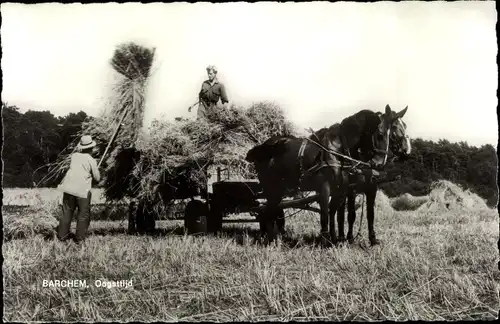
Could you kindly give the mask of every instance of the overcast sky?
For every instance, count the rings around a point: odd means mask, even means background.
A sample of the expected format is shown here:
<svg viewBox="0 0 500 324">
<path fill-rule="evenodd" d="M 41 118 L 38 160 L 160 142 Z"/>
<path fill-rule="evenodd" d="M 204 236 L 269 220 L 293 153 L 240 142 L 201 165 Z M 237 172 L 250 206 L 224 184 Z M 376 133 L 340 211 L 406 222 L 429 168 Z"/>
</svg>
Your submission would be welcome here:
<svg viewBox="0 0 500 324">
<path fill-rule="evenodd" d="M 211 63 L 219 68 L 219 80 L 225 84 L 231 101 L 236 104 L 247 106 L 253 101 L 274 100 L 282 106 L 290 119 L 302 128 L 317 128 L 332 124 L 362 109 L 382 111 L 387 103 L 396 111 L 409 106 L 405 119 L 411 136 L 429 139 L 447 138 L 452 141 L 466 140 L 472 144 L 497 144 L 498 128 L 496 91 L 498 82 L 495 2 L 415 2 L 343 3 L 306 3 L 146 4 L 103 4 L 81 5 L 43 4 L 32 5 L 1 4 L 2 21 L 1 27 L 3 84 L 2 99 L 23 109 L 49 110 L 58 116 L 82 110 L 95 117 L 99 112 L 113 76 L 109 61 L 117 44 L 130 41 L 156 48 L 155 71 L 149 82 L 146 112 L 146 125 L 154 118 L 195 115 L 195 109 L 190 115 L 186 108 L 196 100 L 202 81 L 206 79 L 205 67 Z"/>
</svg>

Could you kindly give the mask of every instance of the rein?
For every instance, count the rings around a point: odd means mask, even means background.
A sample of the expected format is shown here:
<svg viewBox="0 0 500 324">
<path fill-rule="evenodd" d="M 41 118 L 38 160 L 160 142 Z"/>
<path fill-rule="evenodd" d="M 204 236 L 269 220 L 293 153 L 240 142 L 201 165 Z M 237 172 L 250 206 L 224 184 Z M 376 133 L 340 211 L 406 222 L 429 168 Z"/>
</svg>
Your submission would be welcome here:
<svg viewBox="0 0 500 324">
<path fill-rule="evenodd" d="M 370 167 L 370 164 L 362 161 L 357 160 L 333 150 L 331 150 L 325 147 L 321 144 L 309 138 L 304 138 L 304 139 L 309 141 L 321 148 L 322 150 L 332 154 L 338 156 L 355 163 L 358 165 L 360 164 L 365 166 Z"/>
<path fill-rule="evenodd" d="M 355 239 L 360 236 L 360 234 L 362 227 L 362 222 L 364 214 L 364 206 L 365 200 L 365 196 L 363 193 L 362 198 L 362 203 L 361 210 L 360 223 L 358 229 L 358 231 L 355 237 L 353 238 Z"/>
</svg>

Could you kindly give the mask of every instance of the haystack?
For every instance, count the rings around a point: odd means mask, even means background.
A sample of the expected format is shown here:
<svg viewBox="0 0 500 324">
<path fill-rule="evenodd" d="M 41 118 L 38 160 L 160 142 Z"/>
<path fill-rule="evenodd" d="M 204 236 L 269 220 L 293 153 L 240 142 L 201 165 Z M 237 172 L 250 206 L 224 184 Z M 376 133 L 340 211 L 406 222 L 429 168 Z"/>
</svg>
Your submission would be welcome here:
<svg viewBox="0 0 500 324">
<path fill-rule="evenodd" d="M 390 202 L 389 198 L 382 190 L 378 190 L 375 200 L 375 214 L 389 214 L 393 212 L 394 212 L 394 210 Z M 366 207 L 366 203 L 365 201 L 365 205 Z"/>
<path fill-rule="evenodd" d="M 394 209 L 400 211 L 412 211 L 417 209 L 424 204 L 429 201 L 429 196 L 414 196 L 409 193 L 406 193 L 402 195 L 391 199 L 391 204 Z"/>
<path fill-rule="evenodd" d="M 376 213 L 384 213 L 393 212 L 394 210 L 388 197 L 382 190 L 378 190 L 376 195 L 374 208 Z M 367 203 L 365 198 L 364 193 L 360 193 L 356 196 L 355 203 L 355 208 L 357 213 L 361 213 L 361 208 L 363 207 L 366 214 Z"/>
<path fill-rule="evenodd" d="M 464 190 L 457 185 L 449 181 L 444 180 L 440 180 L 431 184 L 430 188 L 429 201 L 418 208 L 418 211 L 431 212 L 462 211 L 468 211 L 484 209 L 488 209 L 486 202 L 477 195 L 468 190 Z"/>
</svg>

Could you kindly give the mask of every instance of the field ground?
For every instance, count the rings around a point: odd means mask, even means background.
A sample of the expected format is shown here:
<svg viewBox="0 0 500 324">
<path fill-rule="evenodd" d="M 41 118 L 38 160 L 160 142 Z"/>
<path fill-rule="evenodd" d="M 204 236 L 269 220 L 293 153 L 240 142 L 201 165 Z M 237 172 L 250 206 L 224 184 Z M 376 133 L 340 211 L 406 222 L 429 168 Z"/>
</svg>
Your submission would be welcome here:
<svg viewBox="0 0 500 324">
<path fill-rule="evenodd" d="M 24 209 L 23 207 L 44 205 L 53 211 L 54 216 L 57 218 L 62 214 L 61 204 L 62 200 L 62 193 L 54 188 L 5 188 L 3 194 L 3 209 L 13 212 Z M 97 188 L 92 188 L 92 201 L 91 210 L 93 219 L 104 220 L 127 220 L 128 202 L 127 198 L 118 203 L 106 204 L 103 189 Z M 172 213 L 183 209 L 174 207 L 171 212 L 161 216 L 166 219 L 180 216 Z"/>
<path fill-rule="evenodd" d="M 316 214 L 303 213 L 289 218 L 286 225 L 287 235 L 276 245 L 265 247 L 257 243 L 257 224 L 226 224 L 220 236 L 184 236 L 182 221 L 161 221 L 154 236 L 134 236 L 125 234 L 126 222 L 92 221 L 89 238 L 80 245 L 69 242 L 64 243 L 38 235 L 4 242 L 4 321 L 188 321 L 329 320 L 491 320 L 497 317 L 499 306 L 500 275 L 497 268 L 498 213 L 492 210 L 434 213 L 386 210 L 377 207 L 376 228 L 383 245 L 372 248 L 367 246 L 366 218 L 360 235 L 355 244 L 332 248 L 318 247 L 319 220 Z M 63 279 L 87 280 L 88 288 L 42 287 L 42 281 Z M 119 280 L 133 280 L 132 288 L 103 288 L 94 286 L 94 279 Z M 360 224 L 356 221 L 355 232 Z"/>
<path fill-rule="evenodd" d="M 48 201 L 55 202 L 59 202 L 62 198 L 62 193 L 54 188 L 5 188 L 3 191 L 3 205 L 8 206 L 32 206 L 42 202 L 45 203 Z M 91 190 L 92 194 L 92 204 L 103 204 L 105 200 L 103 196 L 103 189 L 98 188 L 94 188 Z"/>
</svg>

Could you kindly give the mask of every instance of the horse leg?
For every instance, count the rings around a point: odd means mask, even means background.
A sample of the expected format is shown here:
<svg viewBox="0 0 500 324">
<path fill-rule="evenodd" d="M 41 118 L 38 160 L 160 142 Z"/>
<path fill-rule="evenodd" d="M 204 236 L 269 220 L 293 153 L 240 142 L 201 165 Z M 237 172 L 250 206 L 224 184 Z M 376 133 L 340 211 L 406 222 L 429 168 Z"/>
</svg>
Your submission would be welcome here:
<svg viewBox="0 0 500 324">
<path fill-rule="evenodd" d="M 330 212 L 330 237 L 333 244 L 337 244 L 338 240 L 337 235 L 336 237 L 335 222 L 335 213 L 339 208 L 342 203 L 342 200 L 345 199 L 345 195 L 342 195 L 341 191 L 342 189 L 337 187 L 332 193 L 331 191 Z M 340 230 L 339 228 L 339 232 L 340 234 Z"/>
<path fill-rule="evenodd" d="M 367 208 L 367 218 L 369 238 L 370 242 L 372 246 L 380 244 L 380 241 L 376 238 L 376 234 L 374 228 L 374 207 L 377 190 L 377 186 L 375 185 L 371 185 L 367 188 L 366 192 Z"/>
<path fill-rule="evenodd" d="M 264 213 L 264 220 L 263 218 L 264 225 L 267 235 L 267 243 L 269 244 L 273 242 L 276 237 L 278 230 L 277 218 L 279 214 L 283 212 L 278 206 L 281 201 L 283 197 L 284 191 L 280 190 L 276 191 L 276 190 L 268 197 L 267 202 L 267 206 Z"/>
<path fill-rule="evenodd" d="M 348 208 L 347 206 L 348 212 L 348 231 L 347 238 L 348 242 L 352 244 L 354 242 L 353 231 L 354 223 L 356 218 L 355 205 L 355 199 L 356 195 L 354 191 L 350 191 L 348 195 L 347 202 Z"/>
<path fill-rule="evenodd" d="M 341 234 L 342 239 L 344 239 L 344 212 L 346 195 L 348 191 L 348 179 L 345 178 L 346 174 L 342 172 L 341 168 L 335 167 L 333 170 L 333 178 L 329 178 L 328 185 L 328 191 L 331 200 L 329 205 L 330 223 L 330 237 L 333 244 L 337 244 L 338 240 L 336 235 L 335 224 L 335 213 L 342 208 L 341 213 L 342 214 L 339 218 L 339 235 Z"/>
<path fill-rule="evenodd" d="M 271 244 L 274 239 L 275 234 L 274 227 L 274 218 L 273 209 L 268 200 L 268 205 L 265 210 L 263 214 L 263 221 L 264 229 L 265 233 L 267 236 L 265 240 L 265 245 Z"/>
<path fill-rule="evenodd" d="M 338 207 L 336 212 L 337 212 L 338 235 L 338 241 L 341 242 L 345 241 L 344 229 L 345 211 L 345 207 L 346 197 L 342 198 L 344 199 L 341 199 Z M 333 206 L 329 206 L 332 213 L 332 214 L 329 216 L 334 217 L 335 209 L 333 209 Z M 334 202 L 332 198 L 331 203 Z"/>
<path fill-rule="evenodd" d="M 326 244 L 328 241 L 328 236 L 329 232 L 328 228 L 329 218 L 329 205 L 330 191 L 330 187 L 329 183 L 325 181 L 321 186 L 319 191 L 319 195 L 318 202 L 320 206 L 320 214 L 321 234 L 321 238 L 322 244 Z"/>
<path fill-rule="evenodd" d="M 284 235 L 285 231 L 285 218 L 283 209 L 278 209 L 276 215 L 277 215 L 276 220 L 277 227 L 279 234 Z"/>
</svg>

